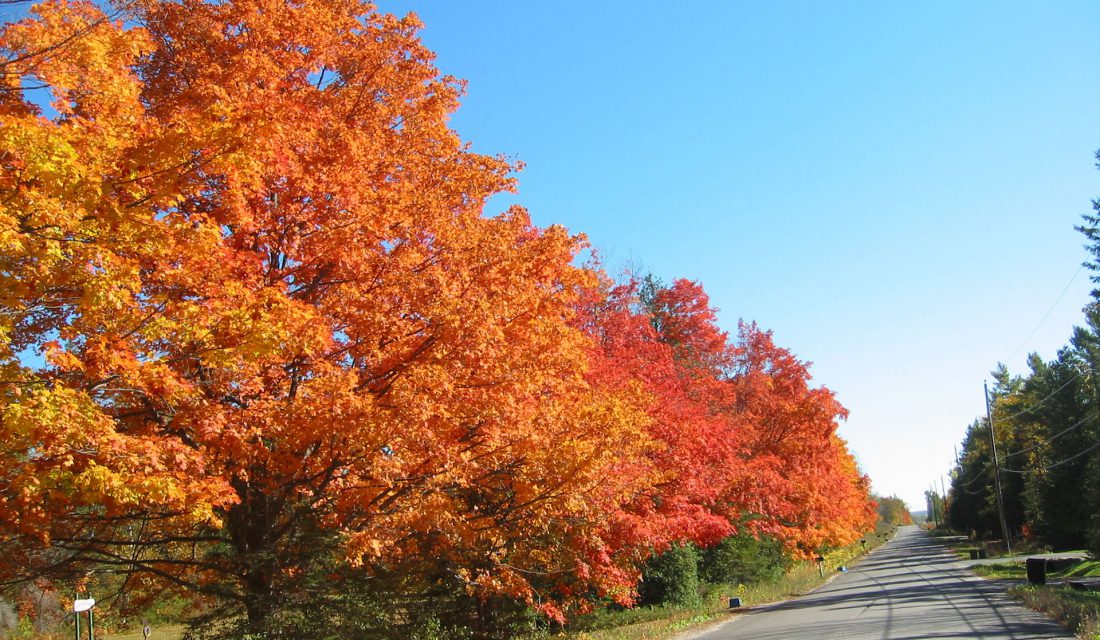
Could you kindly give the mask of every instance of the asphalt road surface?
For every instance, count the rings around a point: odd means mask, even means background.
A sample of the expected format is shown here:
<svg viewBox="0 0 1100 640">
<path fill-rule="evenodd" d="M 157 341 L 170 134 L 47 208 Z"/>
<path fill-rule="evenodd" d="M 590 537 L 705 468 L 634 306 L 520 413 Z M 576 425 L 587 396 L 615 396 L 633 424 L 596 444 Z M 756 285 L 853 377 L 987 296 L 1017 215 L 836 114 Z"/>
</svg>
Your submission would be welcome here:
<svg viewBox="0 0 1100 640">
<path fill-rule="evenodd" d="M 694 636 L 692 640 L 776 640 L 780 639 L 911 640 L 929 638 L 977 638 L 1027 640 L 1075 637 L 1056 623 L 1017 604 L 1004 594 L 1004 587 L 975 576 L 914 525 L 901 528 L 894 539 L 871 553 L 859 563 L 811 594 L 789 601 L 750 609 L 718 627 Z"/>
</svg>

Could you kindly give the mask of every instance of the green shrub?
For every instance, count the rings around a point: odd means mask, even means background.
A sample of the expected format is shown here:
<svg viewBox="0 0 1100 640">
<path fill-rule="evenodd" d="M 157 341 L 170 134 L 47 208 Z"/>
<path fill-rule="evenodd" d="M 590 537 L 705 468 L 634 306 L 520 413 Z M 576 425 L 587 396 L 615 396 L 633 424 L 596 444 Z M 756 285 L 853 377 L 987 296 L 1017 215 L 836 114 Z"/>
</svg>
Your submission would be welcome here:
<svg viewBox="0 0 1100 640">
<path fill-rule="evenodd" d="M 641 605 L 666 605 L 685 606 L 699 603 L 700 582 L 698 569 L 699 553 L 695 546 L 689 543 L 675 545 L 665 552 L 650 559 L 643 570 L 643 577 L 639 587 Z"/>
<path fill-rule="evenodd" d="M 700 577 L 707 582 L 715 584 L 725 583 L 750 585 L 780 577 L 790 566 L 790 559 L 784 554 L 781 543 L 774 539 L 765 537 L 758 539 L 746 533 L 728 537 L 717 545 L 701 552 L 699 570 Z"/>
</svg>

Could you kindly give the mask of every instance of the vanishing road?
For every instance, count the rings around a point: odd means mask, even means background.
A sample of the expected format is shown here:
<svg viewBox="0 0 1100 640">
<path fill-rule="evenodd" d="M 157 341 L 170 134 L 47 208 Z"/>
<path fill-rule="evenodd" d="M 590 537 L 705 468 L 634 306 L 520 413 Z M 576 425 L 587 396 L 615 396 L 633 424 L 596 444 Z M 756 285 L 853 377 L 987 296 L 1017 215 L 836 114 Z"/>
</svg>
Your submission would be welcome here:
<svg viewBox="0 0 1100 640">
<path fill-rule="evenodd" d="M 915 526 L 901 528 L 893 540 L 872 552 L 858 564 L 823 587 L 798 599 L 751 609 L 716 628 L 692 637 L 696 640 L 777 640 L 781 639 L 910 640 L 929 638 L 971 638 L 1028 640 L 1075 637 L 1057 624 L 1016 604 L 995 584 L 976 577 Z"/>
</svg>

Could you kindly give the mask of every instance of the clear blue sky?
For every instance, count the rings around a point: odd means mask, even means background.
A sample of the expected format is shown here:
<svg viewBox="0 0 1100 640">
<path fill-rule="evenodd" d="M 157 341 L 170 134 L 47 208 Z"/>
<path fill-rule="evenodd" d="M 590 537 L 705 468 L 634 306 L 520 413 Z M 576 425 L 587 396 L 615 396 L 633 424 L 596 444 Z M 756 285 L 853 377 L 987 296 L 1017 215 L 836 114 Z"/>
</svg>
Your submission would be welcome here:
<svg viewBox="0 0 1100 640">
<path fill-rule="evenodd" d="M 452 125 L 481 152 L 508 154 L 526 162 L 517 198 L 496 200 L 496 207 L 515 200 L 528 207 L 539 225 L 559 223 L 587 235 L 612 267 L 630 262 L 665 279 L 685 277 L 703 282 L 728 330 L 744 317 L 774 331 L 778 342 L 814 364 L 815 381 L 835 390 L 852 415 L 841 429 L 879 493 L 898 495 L 921 510 L 924 490 L 947 471 L 967 425 L 983 411 L 982 382 L 999 360 L 1020 372 L 1028 350 L 1050 359 L 1080 321 L 1091 284 L 1082 271 L 1033 337 L 1027 340 L 1084 260 L 1083 239 L 1072 228 L 1100 191 L 1093 153 L 1100 145 L 1100 2 L 921 2 L 558 2 L 382 0 L 380 10 L 402 15 L 413 10 L 427 24 L 422 34 L 443 72 L 469 80 L 469 93 Z"/>
</svg>

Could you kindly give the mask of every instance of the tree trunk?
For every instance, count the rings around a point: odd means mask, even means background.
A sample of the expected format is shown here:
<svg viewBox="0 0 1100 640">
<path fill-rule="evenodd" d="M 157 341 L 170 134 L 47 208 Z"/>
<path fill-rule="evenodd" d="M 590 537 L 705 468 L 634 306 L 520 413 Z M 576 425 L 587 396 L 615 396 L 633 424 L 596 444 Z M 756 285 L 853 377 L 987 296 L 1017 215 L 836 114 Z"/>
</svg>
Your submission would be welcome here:
<svg viewBox="0 0 1100 640">
<path fill-rule="evenodd" d="M 238 581 L 242 589 L 250 633 L 263 633 L 269 630 L 272 615 L 276 609 L 278 597 L 275 586 L 278 573 L 277 550 L 274 546 L 274 531 L 278 518 L 269 496 L 242 482 L 234 484 L 241 501 L 229 510 L 227 522 L 236 557 Z"/>
</svg>

